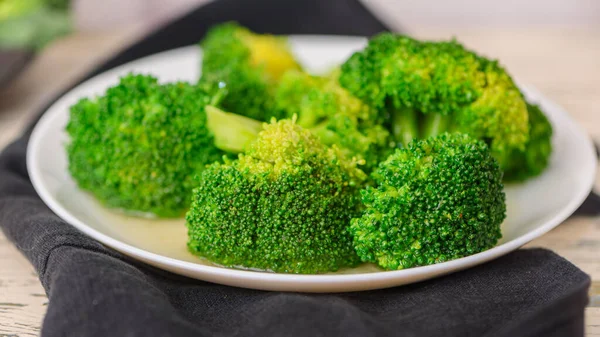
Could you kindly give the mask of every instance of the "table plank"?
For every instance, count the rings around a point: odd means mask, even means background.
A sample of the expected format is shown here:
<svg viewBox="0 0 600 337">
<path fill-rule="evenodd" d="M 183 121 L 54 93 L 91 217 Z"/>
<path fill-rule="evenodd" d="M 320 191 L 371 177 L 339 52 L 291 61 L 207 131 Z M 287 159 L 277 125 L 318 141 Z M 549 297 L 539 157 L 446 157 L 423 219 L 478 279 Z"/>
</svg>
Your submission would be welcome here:
<svg viewBox="0 0 600 337">
<path fill-rule="evenodd" d="M 564 107 L 595 138 L 600 140 L 600 67 L 596 64 L 600 58 L 600 26 L 588 27 L 507 28 L 431 27 L 409 27 L 412 34 L 417 37 L 438 39 L 456 36 L 468 46 L 487 55 L 501 59 L 503 64 L 521 81 L 534 85 L 544 94 Z M 135 35 L 129 32 L 94 35 L 77 34 L 51 45 L 21 77 L 8 88 L 0 91 L 0 148 L 16 136 L 31 117 L 32 113 L 79 75 L 128 41 Z M 38 334 L 47 301 L 42 288 L 33 269 L 13 245 L 0 233 L 0 330 L 0 336 L 34 336 Z M 573 263 L 590 275 L 593 281 L 590 291 L 590 305 L 586 310 L 586 336 L 600 336 L 600 238 L 600 218 L 577 217 L 568 220 L 549 233 L 525 246 L 528 247 L 543 247 L 553 250 Z"/>
</svg>

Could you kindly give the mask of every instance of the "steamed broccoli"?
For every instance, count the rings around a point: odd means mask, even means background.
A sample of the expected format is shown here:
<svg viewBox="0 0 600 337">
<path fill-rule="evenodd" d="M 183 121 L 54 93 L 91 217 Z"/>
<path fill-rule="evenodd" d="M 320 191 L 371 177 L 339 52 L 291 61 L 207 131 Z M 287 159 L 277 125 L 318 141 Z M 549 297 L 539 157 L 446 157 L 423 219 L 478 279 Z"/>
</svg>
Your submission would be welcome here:
<svg viewBox="0 0 600 337">
<path fill-rule="evenodd" d="M 200 81 L 210 86 L 215 90 L 226 88 L 228 93 L 220 103 L 220 107 L 229 111 L 263 121 L 269 121 L 271 117 L 279 117 L 273 107 L 273 96 L 275 85 L 284 72 L 290 69 L 301 69 L 288 47 L 286 38 L 269 35 L 262 35 L 256 34 L 235 23 L 231 22 L 219 25 L 211 29 L 201 43 L 203 53 L 202 64 L 202 76 Z"/>
<path fill-rule="evenodd" d="M 0 49 L 27 48 L 39 50 L 46 46 L 49 42 L 70 32 L 72 24 L 70 16 L 66 9 L 56 6 L 58 1 L 25 0 L 0 0 Z"/>
<path fill-rule="evenodd" d="M 258 121 L 244 116 L 232 113 L 226 112 L 212 105 L 207 105 L 205 108 L 207 119 L 207 125 L 214 139 L 214 145 L 218 148 L 230 154 L 237 154 L 245 151 L 258 137 L 259 133 L 263 128 L 263 122 Z"/>
<path fill-rule="evenodd" d="M 28 14 L 35 11 L 39 9 L 44 6 L 44 1 L 40 0 L 4 0 L 0 2 L 0 21 L 2 21 L 23 15 Z"/>
<path fill-rule="evenodd" d="M 477 55 L 456 42 L 425 42 L 389 33 L 383 33 L 369 41 L 365 49 L 352 55 L 341 67 L 340 84 L 368 104 L 390 113 L 388 124 L 397 141 L 405 145 L 414 139 L 424 138 L 446 132 L 459 131 L 488 142 L 492 152 L 502 168 L 508 167 L 511 161 L 510 154 L 515 150 L 523 150 L 529 137 L 527 107 L 522 95 L 507 72 L 496 62 Z"/>
<path fill-rule="evenodd" d="M 405 148 L 396 150 L 373 174 L 378 187 L 368 187 L 362 191 L 362 201 L 366 209 L 361 217 L 354 218 L 349 229 L 353 236 L 355 249 L 363 261 L 376 263 L 386 269 L 401 269 L 438 263 L 474 254 L 493 247 L 501 236 L 500 226 L 505 218 L 506 210 L 502 181 L 502 173 L 495 159 L 491 156 L 487 145 L 464 134 L 442 134 L 442 135 L 412 142 Z"/>
<path fill-rule="evenodd" d="M 205 106 L 212 98 L 197 87 L 186 83 L 159 84 L 155 77 L 131 74 L 121 78 L 119 84 L 108 89 L 104 96 L 82 99 L 71 108 L 69 121 L 66 129 L 70 137 L 67 150 L 70 173 L 81 188 L 90 192 L 108 206 L 132 211 L 147 212 L 166 217 L 182 215 L 188 207 L 195 176 L 203 170 L 205 165 L 221 159 L 224 153 L 213 146 L 213 138 L 206 126 Z"/>
<path fill-rule="evenodd" d="M 323 77 L 313 76 L 300 71 L 292 70 L 285 73 L 279 84 L 275 95 L 276 109 L 284 111 L 283 115 L 289 116 L 298 115 L 298 125 L 309 129 L 327 145 L 336 144 L 347 158 L 357 158 L 361 163 L 364 170 L 368 172 L 389 155 L 394 145 L 390 138 L 390 134 L 382 124 L 383 119 L 376 110 L 365 104 L 339 85 L 336 77 Z"/>
<path fill-rule="evenodd" d="M 552 150 L 552 126 L 538 105 L 528 104 L 528 108 L 530 131 L 530 137 L 523 151 L 519 150 L 515 150 L 510 155 L 511 159 L 509 165 L 505 168 L 504 175 L 505 180 L 511 182 L 519 182 L 538 175 L 548 166 L 550 157 Z"/>
<path fill-rule="evenodd" d="M 295 124 L 294 120 L 282 120 L 265 126 L 257 138 L 237 160 L 227 160 L 223 163 L 213 164 L 202 173 L 198 186 L 194 191 L 191 208 L 187 214 L 188 246 L 191 252 L 221 265 L 254 268 L 290 273 L 319 273 L 354 266 L 360 262 L 352 246 L 352 240 L 346 229 L 351 218 L 358 215 L 360 203 L 358 188 L 365 176 L 355 163 L 345 160 L 334 147 L 329 149 L 308 131 Z"/>
</svg>

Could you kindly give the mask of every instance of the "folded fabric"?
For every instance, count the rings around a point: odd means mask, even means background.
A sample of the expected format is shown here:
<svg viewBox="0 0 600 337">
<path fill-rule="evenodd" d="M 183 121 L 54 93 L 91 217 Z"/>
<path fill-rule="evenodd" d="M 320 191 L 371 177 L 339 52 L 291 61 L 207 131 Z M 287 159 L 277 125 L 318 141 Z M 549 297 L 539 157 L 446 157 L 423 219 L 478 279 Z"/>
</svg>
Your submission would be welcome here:
<svg viewBox="0 0 600 337">
<path fill-rule="evenodd" d="M 583 311 L 588 298 L 589 277 L 566 260 L 547 250 L 537 249 L 520 250 L 484 265 L 437 279 L 411 285 L 375 291 L 339 294 L 303 294 L 268 292 L 229 287 L 180 277 L 133 261 L 107 248 L 68 225 L 50 211 L 37 196 L 27 177 L 24 162 L 26 141 L 22 139 L 9 147 L 0 158 L 0 169 L 4 177 L 0 181 L 0 221 L 6 234 L 29 259 L 39 273 L 50 300 L 41 336 L 362 336 L 583 336 Z"/>
<path fill-rule="evenodd" d="M 376 291 L 338 294 L 308 294 L 265 292 L 224 286 L 181 277 L 134 261 L 108 248 L 79 232 L 51 212 L 37 195 L 28 177 L 25 163 L 26 147 L 32 125 L 23 137 L 8 147 L 0 156 L 0 224 L 5 233 L 33 264 L 49 297 L 48 311 L 43 323 L 42 336 L 377 336 L 583 336 L 583 311 L 587 301 L 589 277 L 566 260 L 547 250 L 536 249 L 520 250 L 481 266 L 440 278 L 412 285 Z M 371 35 L 387 29 L 356 0 L 319 1 L 243 0 L 220 0 L 211 3 L 166 26 L 120 53 L 87 75 L 84 79 L 120 64 L 156 52 L 194 43 L 199 40 L 212 24 L 234 19 L 258 32 L 364 35 Z"/>
</svg>

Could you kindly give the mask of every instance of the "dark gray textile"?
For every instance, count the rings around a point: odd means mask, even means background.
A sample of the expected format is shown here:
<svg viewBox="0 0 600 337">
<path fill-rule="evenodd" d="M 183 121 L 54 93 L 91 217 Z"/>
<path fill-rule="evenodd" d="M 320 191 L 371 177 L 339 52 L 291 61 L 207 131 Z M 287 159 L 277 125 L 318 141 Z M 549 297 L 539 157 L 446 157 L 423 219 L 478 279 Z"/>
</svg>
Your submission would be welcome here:
<svg viewBox="0 0 600 337">
<path fill-rule="evenodd" d="M 85 236 L 53 214 L 37 196 L 27 175 L 25 160 L 26 146 L 29 135 L 27 131 L 24 136 L 4 150 L 0 157 L 0 224 L 5 233 L 34 265 L 50 299 L 41 336 L 145 336 L 361 336 L 583 336 L 583 311 L 588 299 L 589 277 L 566 260 L 549 251 L 540 249 L 520 250 L 487 264 L 445 277 L 412 285 L 383 290 L 355 293 L 313 295 L 256 291 L 223 286 L 180 277 L 133 261 Z M 235 19 L 255 30 L 279 33 L 327 33 L 371 35 L 386 28 L 353 0 L 322 1 L 318 0 L 288 2 L 280 0 L 249 1 L 245 0 L 221 0 L 210 4 L 169 25 L 119 54 L 86 77 L 147 54 L 192 43 L 200 39 L 206 28 L 216 22 Z"/>
</svg>

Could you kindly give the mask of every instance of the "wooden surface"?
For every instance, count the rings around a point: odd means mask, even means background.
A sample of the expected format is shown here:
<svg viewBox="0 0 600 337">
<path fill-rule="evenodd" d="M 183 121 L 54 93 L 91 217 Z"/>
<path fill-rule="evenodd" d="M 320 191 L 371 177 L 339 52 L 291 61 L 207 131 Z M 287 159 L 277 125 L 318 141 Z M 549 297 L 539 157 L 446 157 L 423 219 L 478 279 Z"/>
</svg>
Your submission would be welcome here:
<svg viewBox="0 0 600 337">
<path fill-rule="evenodd" d="M 489 28 L 485 29 L 412 27 L 410 33 L 421 38 L 447 38 L 456 36 L 468 46 L 484 54 L 499 58 L 515 77 L 524 82 L 534 85 L 544 94 L 564 107 L 579 121 L 594 138 L 600 140 L 600 26 L 594 27 L 578 27 L 515 28 L 507 29 Z M 97 35 L 74 35 L 57 42 L 50 46 L 25 73 L 8 87 L 0 90 L 0 148 L 17 135 L 38 107 L 92 66 L 136 36 L 134 31 L 116 33 Z M 0 233 L 0 336 L 38 336 L 48 301 L 32 267 L 10 242 Z M 586 311 L 586 336 L 600 336 L 600 218 L 579 218 L 570 219 L 546 235 L 531 243 L 526 247 L 546 247 L 565 257 L 590 275 L 593 281 L 590 291 L 590 304 Z"/>
</svg>

